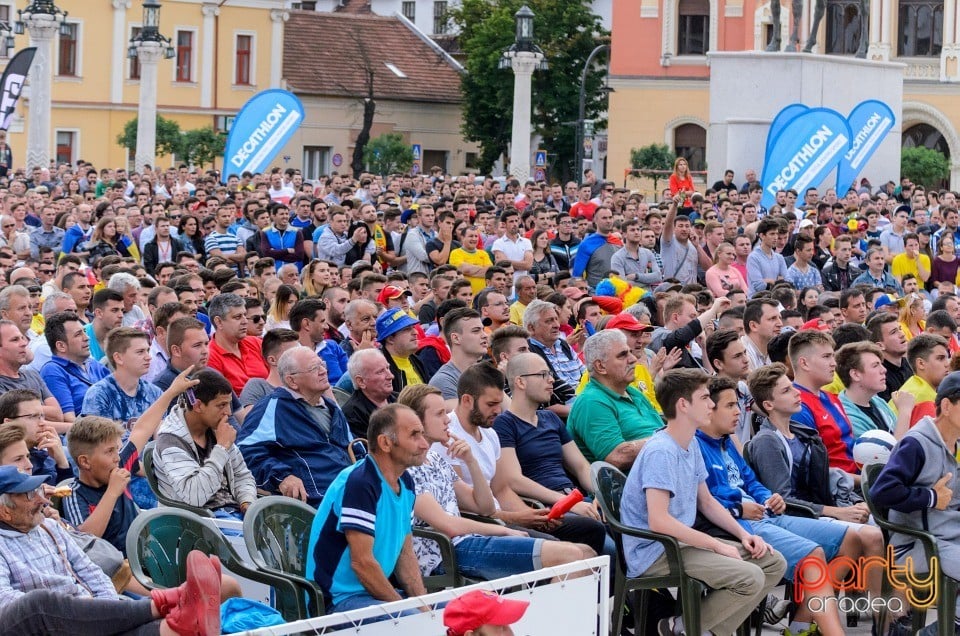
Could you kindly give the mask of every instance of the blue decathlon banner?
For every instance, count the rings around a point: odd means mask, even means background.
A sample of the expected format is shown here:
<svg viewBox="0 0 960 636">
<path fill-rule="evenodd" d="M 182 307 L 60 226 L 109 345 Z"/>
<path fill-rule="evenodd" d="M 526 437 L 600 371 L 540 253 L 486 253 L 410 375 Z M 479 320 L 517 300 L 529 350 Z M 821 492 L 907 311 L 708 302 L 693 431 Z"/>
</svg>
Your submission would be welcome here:
<svg viewBox="0 0 960 636">
<path fill-rule="evenodd" d="M 822 108 L 812 108 L 790 120 L 780 131 L 768 148 L 761 181 L 764 187 L 761 205 L 768 208 L 775 204 L 776 191 L 791 189 L 801 193 L 808 188 L 818 186 L 836 166 L 850 148 L 852 135 L 847 119 L 832 109 Z"/>
<path fill-rule="evenodd" d="M 769 152 L 774 142 L 782 129 L 795 117 L 809 110 L 809 107 L 801 104 L 793 104 L 783 108 L 775 117 L 770 126 L 768 133 L 765 150 L 765 156 L 769 156 Z"/>
<path fill-rule="evenodd" d="M 261 172 L 283 147 L 304 120 L 304 110 L 301 102 L 293 93 L 279 89 L 270 89 L 257 94 L 248 101 L 236 117 L 227 140 L 222 175 L 224 184 L 230 174 L 240 174 L 244 171 Z"/>
<path fill-rule="evenodd" d="M 877 100 L 867 100 L 857 105 L 847 118 L 853 135 L 851 148 L 846 152 L 838 166 L 837 173 L 836 191 L 840 197 L 852 186 L 856 178 L 894 125 L 896 119 L 891 107 Z"/>
</svg>

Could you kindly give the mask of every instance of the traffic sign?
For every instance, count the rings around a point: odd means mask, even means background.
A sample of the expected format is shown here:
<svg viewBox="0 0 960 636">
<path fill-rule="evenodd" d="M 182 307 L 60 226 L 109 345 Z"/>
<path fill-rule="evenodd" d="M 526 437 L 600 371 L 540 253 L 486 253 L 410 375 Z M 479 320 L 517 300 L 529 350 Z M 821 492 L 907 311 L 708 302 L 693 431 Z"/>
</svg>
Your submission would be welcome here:
<svg viewBox="0 0 960 636">
<path fill-rule="evenodd" d="M 332 162 L 333 166 L 338 167 L 342 165 L 343 158 L 341 154 L 339 153 L 335 153 L 332 158 Z"/>
<path fill-rule="evenodd" d="M 547 154 L 545 150 L 539 149 L 541 150 L 537 150 L 535 158 L 535 167 L 546 167 L 546 154 Z"/>
<path fill-rule="evenodd" d="M 411 170 L 411 174 L 415 176 L 419 174 L 421 169 L 420 166 L 420 162 L 416 162 L 412 165 Z"/>
<path fill-rule="evenodd" d="M 421 161 L 422 153 L 421 144 L 413 144 L 412 148 L 413 150 L 413 160 L 416 164 Z"/>
<path fill-rule="evenodd" d="M 537 182 L 541 182 L 546 180 L 545 168 L 536 168 L 534 174 L 534 180 Z"/>
</svg>

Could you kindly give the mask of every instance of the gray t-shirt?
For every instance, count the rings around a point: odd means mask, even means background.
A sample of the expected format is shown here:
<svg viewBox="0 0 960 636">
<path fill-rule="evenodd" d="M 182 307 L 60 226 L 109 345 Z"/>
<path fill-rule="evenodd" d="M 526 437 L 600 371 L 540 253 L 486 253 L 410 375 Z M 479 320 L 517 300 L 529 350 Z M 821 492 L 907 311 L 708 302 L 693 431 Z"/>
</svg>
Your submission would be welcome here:
<svg viewBox="0 0 960 636">
<path fill-rule="evenodd" d="M 429 380 L 429 384 L 437 388 L 441 391 L 444 400 L 457 398 L 457 385 L 462 372 L 450 361 L 440 367 L 434 375 Z"/>
<path fill-rule="evenodd" d="M 0 392 L 5 392 L 13 390 L 22 389 L 33 391 L 41 396 L 41 402 L 52 396 L 52 394 L 38 372 L 25 367 L 20 369 L 19 378 L 12 378 L 4 375 L 0 375 Z"/>
<path fill-rule="evenodd" d="M 688 527 L 692 527 L 695 521 L 697 508 L 697 492 L 700 484 L 706 480 L 707 474 L 697 439 L 692 437 L 687 449 L 682 449 L 664 428 L 657 432 L 648 440 L 639 454 L 627 478 L 621 501 L 621 516 L 624 524 L 641 529 L 650 529 L 646 495 L 646 489 L 666 490 L 671 494 L 668 510 L 671 516 Z M 634 577 L 642 575 L 664 552 L 663 545 L 655 541 L 624 536 L 623 541 L 628 571 L 627 576 Z"/>
<path fill-rule="evenodd" d="M 663 266 L 663 279 L 675 278 L 682 284 L 692 284 L 697 282 L 697 277 L 699 258 L 699 253 L 693 241 L 689 239 L 685 245 L 678 243 L 680 242 L 674 237 L 668 240 L 665 238 L 661 239 L 660 253 Z"/>
<path fill-rule="evenodd" d="M 251 378 L 245 385 L 239 397 L 240 405 L 244 407 L 253 405 L 261 399 L 272 393 L 276 388 L 264 379 L 260 378 Z"/>
</svg>

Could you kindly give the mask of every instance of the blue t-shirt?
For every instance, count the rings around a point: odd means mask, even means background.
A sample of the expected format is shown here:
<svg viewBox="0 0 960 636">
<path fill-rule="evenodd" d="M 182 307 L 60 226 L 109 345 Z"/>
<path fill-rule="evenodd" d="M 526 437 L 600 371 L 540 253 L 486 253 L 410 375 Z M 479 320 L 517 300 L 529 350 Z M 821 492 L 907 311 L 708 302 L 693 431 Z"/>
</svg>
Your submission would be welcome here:
<svg viewBox="0 0 960 636">
<path fill-rule="evenodd" d="M 345 533 L 348 529 L 374 536 L 373 555 L 386 577 L 392 575 L 407 537 L 411 535 L 415 494 L 414 481 L 406 471 L 400 478 L 400 493 L 395 492 L 385 480 L 372 456 L 367 457 L 341 471 L 326 491 L 312 526 L 308 550 L 307 577 L 316 581 L 323 590 L 327 603 L 337 604 L 352 596 L 367 593 L 351 567 L 351 555 Z"/>
<path fill-rule="evenodd" d="M 501 448 L 514 448 L 524 476 L 551 490 L 559 492 L 575 488 L 574 484 L 564 469 L 562 461 L 562 447 L 573 440 L 560 418 L 551 411 L 539 410 L 537 414 L 538 423 L 535 427 L 510 412 L 506 412 L 497 417 L 494 423 L 494 428 L 499 437 Z"/>
<path fill-rule="evenodd" d="M 115 377 L 111 375 L 90 386 L 84 397 L 81 411 L 81 415 L 94 415 L 108 418 L 124 423 L 131 419 L 138 418 L 155 402 L 160 398 L 162 391 L 154 385 L 140 378 L 136 393 L 133 397 L 125 393 L 116 382 Z"/>
<path fill-rule="evenodd" d="M 78 478 L 71 483 L 73 495 L 62 499 L 62 503 L 65 520 L 75 527 L 81 525 L 97 507 L 106 491 L 108 486 L 95 487 L 82 483 Z M 128 530 L 139 511 L 127 490 L 116 502 L 102 537 L 126 555 L 126 536 Z M 129 441 L 121 447 L 119 466 L 133 473 L 139 470 L 139 452 L 135 445 Z"/>
<path fill-rule="evenodd" d="M 646 443 L 640 452 L 627 478 L 621 501 L 621 517 L 624 524 L 642 529 L 650 529 L 646 495 L 647 488 L 668 491 L 671 495 L 668 507 L 669 515 L 690 528 L 694 525 L 697 508 L 697 492 L 700 484 L 706 481 L 707 473 L 697 438 L 693 438 L 687 449 L 682 449 L 664 428 L 655 433 Z M 624 536 L 623 541 L 629 577 L 641 576 L 664 552 L 663 545 L 656 541 Z"/>
</svg>

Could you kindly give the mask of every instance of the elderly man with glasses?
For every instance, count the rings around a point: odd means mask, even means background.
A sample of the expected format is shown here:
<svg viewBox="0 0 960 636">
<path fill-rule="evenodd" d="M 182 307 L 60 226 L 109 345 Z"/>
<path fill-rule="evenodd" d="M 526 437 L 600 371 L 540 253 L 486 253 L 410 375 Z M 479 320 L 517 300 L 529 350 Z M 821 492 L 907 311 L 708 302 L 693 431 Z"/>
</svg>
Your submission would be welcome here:
<svg viewBox="0 0 960 636">
<path fill-rule="evenodd" d="M 237 444 L 259 487 L 274 493 L 297 498 L 313 506 L 318 506 L 330 484 L 341 470 L 352 463 L 348 450 L 353 440 L 345 417 L 335 401 L 324 395 L 331 389 L 325 364 L 310 347 L 298 346 L 284 351 L 278 362 L 278 371 L 282 385 L 256 403 L 245 419 L 237 437 Z"/>
</svg>

